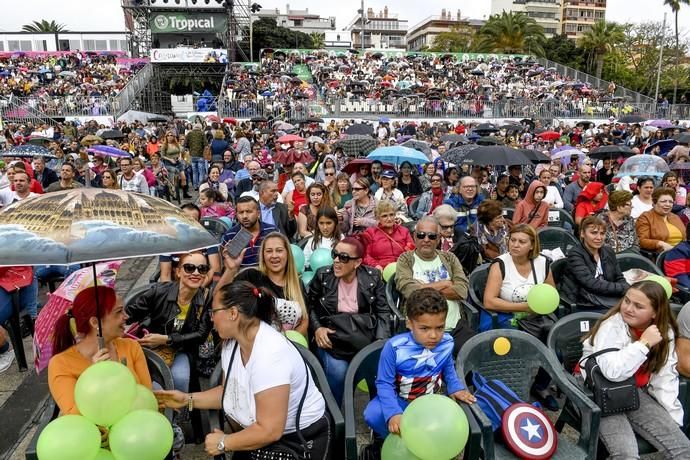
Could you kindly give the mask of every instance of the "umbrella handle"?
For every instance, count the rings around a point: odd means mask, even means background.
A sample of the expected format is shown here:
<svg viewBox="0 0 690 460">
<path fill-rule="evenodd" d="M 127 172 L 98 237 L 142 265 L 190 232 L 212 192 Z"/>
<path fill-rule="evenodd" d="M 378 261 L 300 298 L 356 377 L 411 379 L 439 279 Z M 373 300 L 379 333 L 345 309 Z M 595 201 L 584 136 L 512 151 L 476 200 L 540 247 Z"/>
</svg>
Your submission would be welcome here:
<svg viewBox="0 0 690 460">
<path fill-rule="evenodd" d="M 98 343 L 98 348 L 99 350 L 105 348 L 105 344 L 104 339 L 101 334 L 97 337 Z"/>
</svg>

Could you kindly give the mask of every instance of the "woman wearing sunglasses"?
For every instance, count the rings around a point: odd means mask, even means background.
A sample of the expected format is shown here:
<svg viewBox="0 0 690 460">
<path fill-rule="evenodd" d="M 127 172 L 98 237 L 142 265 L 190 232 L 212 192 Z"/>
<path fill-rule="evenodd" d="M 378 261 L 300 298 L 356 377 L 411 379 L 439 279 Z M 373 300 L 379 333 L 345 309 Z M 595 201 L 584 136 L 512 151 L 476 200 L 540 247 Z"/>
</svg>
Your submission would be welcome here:
<svg viewBox="0 0 690 460">
<path fill-rule="evenodd" d="M 183 254 L 176 269 L 177 281 L 154 284 L 126 307 L 129 323 L 137 323 L 149 332 L 138 340 L 141 345 L 152 349 L 163 358 L 171 369 L 175 388 L 184 392 L 188 392 L 191 372 L 197 363 L 200 345 L 207 339 L 211 330 L 211 319 L 209 314 L 211 295 L 203 286 L 210 268 L 207 257 L 199 252 Z"/>
<path fill-rule="evenodd" d="M 331 390 L 339 405 L 342 400 L 344 389 L 344 381 L 349 363 L 356 353 L 374 340 L 385 339 L 390 336 L 390 328 L 388 322 L 390 315 L 385 293 L 385 286 L 380 271 L 362 264 L 364 248 L 358 239 L 348 237 L 337 243 L 332 251 L 333 265 L 324 267 L 318 269 L 309 285 L 307 302 L 309 313 L 310 329 Z M 353 330 L 352 324 L 362 325 L 362 329 Z"/>
<path fill-rule="evenodd" d="M 376 201 L 370 191 L 370 184 L 368 180 L 360 177 L 356 179 L 352 188 L 352 194 L 353 198 L 346 203 L 342 210 L 342 218 L 341 229 L 344 235 L 351 235 L 362 232 L 368 228 L 376 225 L 377 222 L 375 214 Z"/>
</svg>

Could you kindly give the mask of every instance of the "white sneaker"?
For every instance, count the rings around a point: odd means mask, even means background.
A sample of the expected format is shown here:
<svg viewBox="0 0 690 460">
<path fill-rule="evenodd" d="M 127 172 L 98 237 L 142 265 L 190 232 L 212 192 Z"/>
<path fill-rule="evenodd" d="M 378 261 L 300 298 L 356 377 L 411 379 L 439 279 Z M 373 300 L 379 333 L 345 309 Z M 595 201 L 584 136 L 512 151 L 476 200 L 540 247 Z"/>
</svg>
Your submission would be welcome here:
<svg viewBox="0 0 690 460">
<path fill-rule="evenodd" d="M 6 352 L 1 354 L 0 355 L 0 374 L 8 370 L 15 358 L 14 353 L 15 352 L 11 349 Z"/>
</svg>

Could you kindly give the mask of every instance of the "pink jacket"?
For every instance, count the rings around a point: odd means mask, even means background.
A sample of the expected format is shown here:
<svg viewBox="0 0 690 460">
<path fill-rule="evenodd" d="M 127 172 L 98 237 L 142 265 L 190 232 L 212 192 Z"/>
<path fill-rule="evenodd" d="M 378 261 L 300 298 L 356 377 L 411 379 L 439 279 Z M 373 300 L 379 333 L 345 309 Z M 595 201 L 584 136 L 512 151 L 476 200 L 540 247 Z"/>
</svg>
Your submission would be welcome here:
<svg viewBox="0 0 690 460">
<path fill-rule="evenodd" d="M 363 264 L 374 267 L 379 266 L 384 268 L 389 264 L 396 261 L 401 254 L 409 250 L 415 250 L 415 245 L 408 229 L 400 225 L 396 224 L 393 228 L 393 232 L 389 235 L 384 232 L 379 226 L 369 228 L 359 236 L 365 248 L 365 253 L 363 259 Z"/>
</svg>

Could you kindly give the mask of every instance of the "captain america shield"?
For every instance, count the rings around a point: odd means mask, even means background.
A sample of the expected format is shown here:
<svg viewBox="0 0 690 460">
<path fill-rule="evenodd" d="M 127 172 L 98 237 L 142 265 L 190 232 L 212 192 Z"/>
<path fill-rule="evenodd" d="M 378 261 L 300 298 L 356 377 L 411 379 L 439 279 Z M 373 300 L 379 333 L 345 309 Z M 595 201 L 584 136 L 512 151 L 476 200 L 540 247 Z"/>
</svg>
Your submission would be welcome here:
<svg viewBox="0 0 690 460">
<path fill-rule="evenodd" d="M 520 458 L 534 460 L 538 460 L 551 458 L 557 449 L 558 438 L 552 423 L 541 410 L 529 404 L 522 403 L 512 405 L 506 409 L 503 415 L 501 428 L 505 442 L 512 452 Z"/>
</svg>

